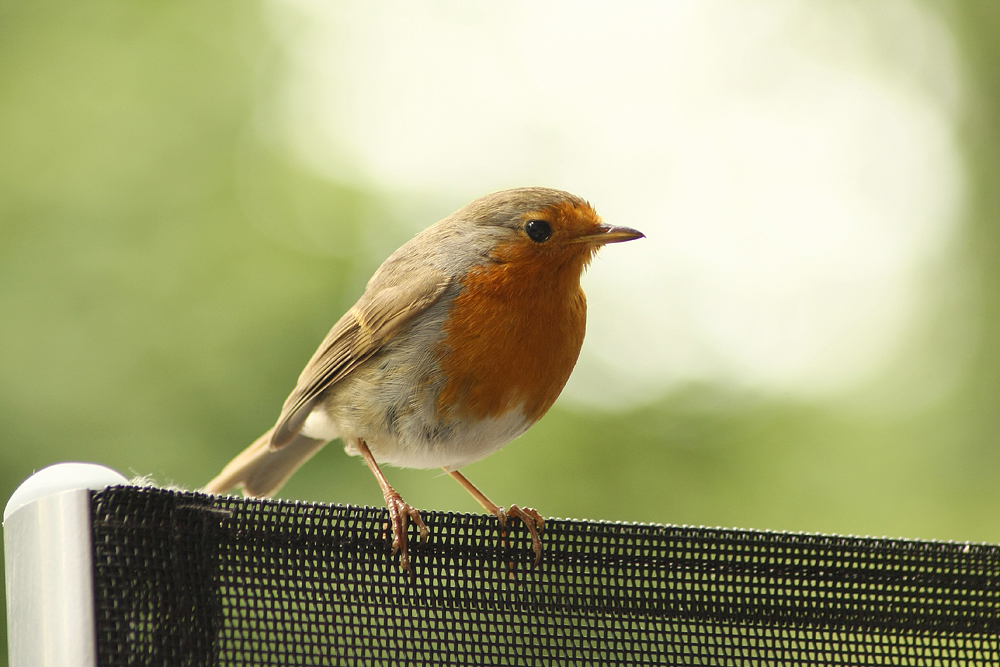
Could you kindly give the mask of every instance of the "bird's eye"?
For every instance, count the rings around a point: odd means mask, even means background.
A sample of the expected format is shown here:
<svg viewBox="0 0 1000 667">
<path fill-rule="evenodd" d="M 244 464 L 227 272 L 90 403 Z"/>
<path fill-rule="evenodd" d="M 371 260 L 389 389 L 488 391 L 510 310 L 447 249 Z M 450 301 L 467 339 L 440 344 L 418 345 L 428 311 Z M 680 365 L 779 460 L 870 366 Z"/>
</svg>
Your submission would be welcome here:
<svg viewBox="0 0 1000 667">
<path fill-rule="evenodd" d="M 549 239 L 552 233 L 552 229 L 550 225 L 547 221 L 538 219 L 533 219 L 526 222 L 524 226 L 524 230 L 531 240 L 541 243 Z"/>
</svg>

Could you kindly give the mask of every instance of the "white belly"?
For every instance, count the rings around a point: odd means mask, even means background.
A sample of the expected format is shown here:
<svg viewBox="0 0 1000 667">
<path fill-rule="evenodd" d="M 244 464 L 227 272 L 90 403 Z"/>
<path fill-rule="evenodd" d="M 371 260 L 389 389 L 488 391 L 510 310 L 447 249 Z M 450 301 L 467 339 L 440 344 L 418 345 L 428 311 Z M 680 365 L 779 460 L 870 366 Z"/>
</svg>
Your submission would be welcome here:
<svg viewBox="0 0 1000 667">
<path fill-rule="evenodd" d="M 425 437 L 427 429 L 420 425 L 402 423 L 399 435 L 384 433 L 366 441 L 377 461 L 400 467 L 417 468 L 445 468 L 450 471 L 456 470 L 488 456 L 525 432 L 530 425 L 520 410 L 515 410 L 501 417 L 482 420 L 471 423 L 463 422 L 433 438 Z M 349 454 L 356 455 L 355 438 L 345 437 L 345 449 Z"/>
<path fill-rule="evenodd" d="M 348 454 L 357 455 L 356 441 L 364 440 L 378 462 L 409 468 L 444 468 L 455 470 L 488 456 L 525 432 L 531 424 L 520 409 L 513 409 L 498 417 L 473 421 L 457 419 L 442 422 L 436 408 L 436 387 L 426 385 L 406 393 L 400 391 L 399 385 L 386 378 L 384 369 L 377 381 L 368 381 L 363 370 L 351 381 L 341 385 L 312 411 L 304 423 L 301 431 L 304 435 L 321 440 L 343 439 Z"/>
</svg>

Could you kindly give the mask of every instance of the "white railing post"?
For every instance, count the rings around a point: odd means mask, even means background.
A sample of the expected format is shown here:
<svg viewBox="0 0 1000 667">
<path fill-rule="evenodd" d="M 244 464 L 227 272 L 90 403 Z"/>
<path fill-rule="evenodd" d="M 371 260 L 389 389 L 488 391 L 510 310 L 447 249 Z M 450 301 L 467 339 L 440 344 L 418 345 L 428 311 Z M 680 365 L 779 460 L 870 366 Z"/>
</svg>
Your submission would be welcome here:
<svg viewBox="0 0 1000 667">
<path fill-rule="evenodd" d="M 9 659 L 9 667 L 96 667 L 90 490 L 128 483 L 124 477 L 109 468 L 88 463 L 62 463 L 41 470 L 21 484 L 11 497 L 4 511 L 3 520 Z"/>
</svg>

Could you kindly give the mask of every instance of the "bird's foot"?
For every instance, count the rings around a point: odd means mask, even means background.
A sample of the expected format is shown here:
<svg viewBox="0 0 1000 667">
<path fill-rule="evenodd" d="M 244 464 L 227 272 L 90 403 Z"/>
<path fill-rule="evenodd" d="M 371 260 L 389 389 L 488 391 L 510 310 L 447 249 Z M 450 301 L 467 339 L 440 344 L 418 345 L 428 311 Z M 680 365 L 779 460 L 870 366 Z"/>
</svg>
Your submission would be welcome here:
<svg viewBox="0 0 1000 667">
<path fill-rule="evenodd" d="M 537 567 L 541 560 L 542 546 L 539 534 L 544 530 L 544 520 L 540 514 L 535 510 L 531 508 L 521 508 L 516 505 L 512 505 L 506 510 L 502 507 L 498 507 L 496 511 L 496 515 L 502 529 L 506 527 L 507 516 L 519 519 L 525 524 L 531 536 L 532 546 L 534 554 L 534 567 Z"/>
<path fill-rule="evenodd" d="M 420 541 L 423 542 L 427 539 L 429 532 L 417 509 L 402 500 L 401 496 L 394 491 L 385 495 L 386 504 L 390 515 L 392 535 L 392 554 L 400 553 L 400 567 L 409 572 L 411 580 L 413 576 L 413 571 L 409 561 L 408 542 L 408 524 L 411 518 L 418 528 Z"/>
</svg>

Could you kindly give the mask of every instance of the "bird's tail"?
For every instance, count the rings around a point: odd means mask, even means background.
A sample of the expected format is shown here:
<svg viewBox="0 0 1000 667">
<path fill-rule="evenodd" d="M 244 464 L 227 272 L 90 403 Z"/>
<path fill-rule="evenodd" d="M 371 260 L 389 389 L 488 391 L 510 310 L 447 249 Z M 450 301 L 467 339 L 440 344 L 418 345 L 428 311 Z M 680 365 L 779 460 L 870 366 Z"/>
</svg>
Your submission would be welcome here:
<svg viewBox="0 0 1000 667">
<path fill-rule="evenodd" d="M 314 439 L 300 434 L 287 444 L 279 449 L 272 449 L 269 444 L 273 429 L 267 432 L 237 456 L 212 480 L 202 490 L 208 493 L 226 493 L 234 487 L 241 487 L 245 495 L 255 497 L 269 497 L 278 491 L 297 469 L 323 447 L 327 441 Z"/>
</svg>

